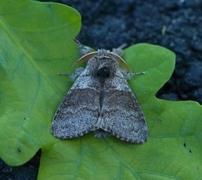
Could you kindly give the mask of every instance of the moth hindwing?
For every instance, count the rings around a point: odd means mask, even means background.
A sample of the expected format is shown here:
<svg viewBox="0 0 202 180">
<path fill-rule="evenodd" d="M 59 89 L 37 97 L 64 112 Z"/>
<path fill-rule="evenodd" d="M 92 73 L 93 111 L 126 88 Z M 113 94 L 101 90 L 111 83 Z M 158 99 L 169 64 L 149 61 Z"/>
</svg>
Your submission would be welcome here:
<svg viewBox="0 0 202 180">
<path fill-rule="evenodd" d="M 96 53 L 90 56 L 85 69 L 80 70 L 74 83 L 62 101 L 55 114 L 52 123 L 51 132 L 56 138 L 67 139 L 82 136 L 90 131 L 94 131 L 96 137 L 102 136 L 102 132 L 107 132 L 122 140 L 133 143 L 143 143 L 147 140 L 148 132 L 146 121 L 140 106 L 135 96 L 127 83 L 128 73 L 120 67 L 116 57 L 114 54 L 106 50 L 98 50 Z"/>
</svg>

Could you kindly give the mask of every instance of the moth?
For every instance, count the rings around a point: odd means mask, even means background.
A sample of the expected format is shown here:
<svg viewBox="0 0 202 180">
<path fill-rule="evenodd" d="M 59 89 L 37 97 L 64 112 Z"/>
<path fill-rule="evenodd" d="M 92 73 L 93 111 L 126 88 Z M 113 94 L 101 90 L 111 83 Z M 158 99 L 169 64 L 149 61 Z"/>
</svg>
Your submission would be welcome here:
<svg viewBox="0 0 202 180">
<path fill-rule="evenodd" d="M 102 49 L 95 52 L 91 52 L 85 51 L 85 53 L 76 63 L 87 59 L 87 64 L 85 68 L 78 68 L 72 76 L 76 80 L 59 106 L 53 118 L 51 129 L 51 132 L 54 137 L 62 139 L 67 139 L 79 137 L 93 130 L 95 137 L 102 137 L 107 134 L 111 134 L 121 140 L 132 143 L 142 143 L 146 142 L 148 135 L 148 131 L 145 118 L 142 110 L 136 98 L 128 84 L 127 81 L 131 76 L 131 74 L 127 65 L 116 50 L 111 52 L 107 50 Z"/>
</svg>

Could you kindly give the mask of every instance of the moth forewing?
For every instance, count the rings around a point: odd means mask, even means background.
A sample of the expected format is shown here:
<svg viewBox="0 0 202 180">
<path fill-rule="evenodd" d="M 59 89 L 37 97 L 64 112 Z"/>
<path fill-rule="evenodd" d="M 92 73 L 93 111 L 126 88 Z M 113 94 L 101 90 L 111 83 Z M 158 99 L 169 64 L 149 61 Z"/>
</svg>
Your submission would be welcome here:
<svg viewBox="0 0 202 180">
<path fill-rule="evenodd" d="M 57 110 L 54 116 L 52 123 L 51 132 L 55 137 L 63 139 L 67 139 L 76 137 L 81 136 L 85 134 L 90 131 L 97 120 L 98 113 L 99 109 L 99 85 L 95 79 L 90 75 L 87 67 L 80 75 L 76 80 L 64 98 Z"/>
<path fill-rule="evenodd" d="M 102 115 L 101 113 L 102 118 L 102 122 L 100 122 L 100 128 L 112 134 L 118 138 L 125 141 L 133 143 L 143 143 L 147 140 L 148 132 L 145 118 L 140 106 L 135 96 L 128 85 L 127 81 L 124 75 L 120 76 L 117 72 L 114 77 L 110 79 L 106 79 L 103 92 L 103 98 Z"/>
</svg>

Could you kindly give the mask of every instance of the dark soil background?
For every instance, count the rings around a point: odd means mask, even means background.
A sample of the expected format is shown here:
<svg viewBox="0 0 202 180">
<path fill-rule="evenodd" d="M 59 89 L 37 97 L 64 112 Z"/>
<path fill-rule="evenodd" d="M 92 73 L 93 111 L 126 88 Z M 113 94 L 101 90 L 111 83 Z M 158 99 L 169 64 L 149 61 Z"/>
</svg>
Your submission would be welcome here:
<svg viewBox="0 0 202 180">
<path fill-rule="evenodd" d="M 82 16 L 82 30 L 77 38 L 81 43 L 97 49 L 99 48 L 110 49 L 117 47 L 125 43 L 129 46 L 138 43 L 144 42 L 163 46 L 171 50 L 176 53 L 176 65 L 175 70 L 171 78 L 158 93 L 157 97 L 170 100 L 194 100 L 202 104 L 202 0 L 168 0 L 170 1 L 160 0 L 155 1 L 153 0 L 106 0 L 99 0 L 95 1 L 91 0 L 60 0 L 56 1 L 51 1 L 66 4 L 78 10 Z M 35 157 L 23 166 L 15 167 L 10 167 L 0 160 L 0 180 L 34 180 L 37 178 L 40 156 L 40 152 L 38 152 Z"/>
</svg>

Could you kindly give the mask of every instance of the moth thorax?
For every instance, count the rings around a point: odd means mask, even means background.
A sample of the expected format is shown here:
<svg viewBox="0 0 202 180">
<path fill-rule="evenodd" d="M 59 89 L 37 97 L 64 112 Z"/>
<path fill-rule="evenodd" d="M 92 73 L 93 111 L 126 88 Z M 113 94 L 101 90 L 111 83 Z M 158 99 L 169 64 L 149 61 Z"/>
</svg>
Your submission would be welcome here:
<svg viewBox="0 0 202 180">
<path fill-rule="evenodd" d="M 102 55 L 98 54 L 98 55 L 89 60 L 89 67 L 91 72 L 94 77 L 101 78 L 109 78 L 114 76 L 117 68 L 118 66 L 118 62 L 112 57 L 108 55 Z"/>
<path fill-rule="evenodd" d="M 97 70 L 96 76 L 103 78 L 107 78 L 110 77 L 110 68 L 106 66 L 103 67 Z"/>
</svg>

